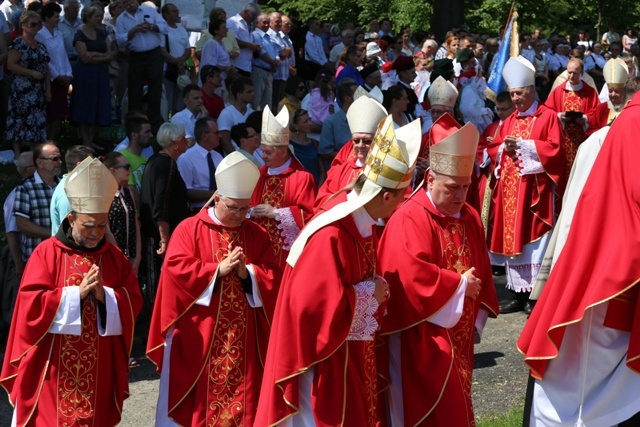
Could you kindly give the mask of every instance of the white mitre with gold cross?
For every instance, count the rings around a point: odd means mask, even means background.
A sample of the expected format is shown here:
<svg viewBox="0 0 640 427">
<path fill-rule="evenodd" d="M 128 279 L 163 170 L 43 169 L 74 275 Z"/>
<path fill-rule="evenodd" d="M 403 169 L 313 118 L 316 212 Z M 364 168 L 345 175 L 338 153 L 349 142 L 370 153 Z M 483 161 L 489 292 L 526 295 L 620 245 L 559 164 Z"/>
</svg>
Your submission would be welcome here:
<svg viewBox="0 0 640 427">
<path fill-rule="evenodd" d="M 64 187 L 65 192 L 71 206 L 73 212 L 85 214 L 108 213 L 114 198 L 118 190 L 118 184 L 112 173 L 104 166 L 100 160 L 91 157 L 87 157 L 68 175 Z"/>
</svg>

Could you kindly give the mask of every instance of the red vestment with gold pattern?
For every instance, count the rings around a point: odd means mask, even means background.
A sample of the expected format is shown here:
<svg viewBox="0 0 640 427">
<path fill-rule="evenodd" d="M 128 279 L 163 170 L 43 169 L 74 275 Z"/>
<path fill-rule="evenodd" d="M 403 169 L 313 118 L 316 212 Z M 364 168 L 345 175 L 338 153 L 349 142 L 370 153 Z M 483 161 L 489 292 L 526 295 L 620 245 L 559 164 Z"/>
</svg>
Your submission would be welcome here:
<svg viewBox="0 0 640 427">
<path fill-rule="evenodd" d="M 589 117 L 589 129 L 587 129 L 587 136 L 607 125 L 612 121 L 617 113 L 612 107 L 611 102 L 605 102 L 601 103 L 594 109 Z"/>
<path fill-rule="evenodd" d="M 604 322 L 597 328 L 610 328 L 629 333 L 629 342 L 626 366 L 636 374 L 640 374 L 640 300 L 638 287 L 640 275 L 640 184 L 637 159 L 638 145 L 634 137 L 640 129 L 640 96 L 636 95 L 614 122 L 608 133 L 583 189 L 575 211 L 566 243 L 551 272 L 544 289 L 517 343 L 533 376 L 543 380 L 548 365 L 562 352 L 575 352 L 575 348 L 566 348 L 562 344 L 567 326 L 586 322 L 588 309 L 609 302 Z M 586 369 L 586 359 L 576 353 L 574 363 Z M 598 366 L 598 369 L 617 370 L 617 366 Z M 600 402 L 607 400 L 606 396 L 594 398 Z M 595 369 L 596 362 L 588 368 Z"/>
<path fill-rule="evenodd" d="M 494 253 L 512 256 L 522 253 L 524 245 L 537 240 L 552 229 L 555 219 L 555 211 L 560 203 L 566 167 L 560 122 L 555 112 L 543 105 L 539 105 L 535 112 L 530 116 L 520 117 L 517 110 L 504 121 L 494 145 L 489 150 L 490 157 L 497 160 L 495 164 L 500 166 L 499 175 L 493 190 L 491 214 L 492 232 L 489 250 Z M 521 164 L 516 151 L 502 150 L 504 140 L 508 135 L 527 140 L 532 140 L 535 146 L 535 151 L 543 169 L 540 173 L 521 175 Z"/>
<path fill-rule="evenodd" d="M 364 166 L 358 166 L 353 159 L 347 162 L 339 165 L 332 166 L 327 173 L 327 178 L 318 190 L 314 206 L 314 211 L 317 212 L 320 207 L 334 194 L 355 180 L 360 174 L 364 168 Z"/>
<path fill-rule="evenodd" d="M 292 157 L 290 167 L 277 175 L 269 175 L 267 166 L 260 167 L 260 177 L 251 198 L 251 205 L 267 204 L 275 208 L 282 210 L 276 219 L 268 218 L 256 218 L 254 221 L 266 229 L 272 241 L 276 259 L 280 268 L 284 269 L 291 245 L 308 220 L 312 217 L 317 188 L 313 175 L 307 171 L 296 159 Z"/>
<path fill-rule="evenodd" d="M 582 88 L 576 91 L 568 90 L 565 83 L 557 87 L 548 96 L 545 105 L 557 113 L 568 112 L 580 112 L 589 117 L 592 115 L 593 111 L 600 103 L 596 90 L 588 84 L 582 82 Z M 586 131 L 578 123 L 571 121 L 567 121 L 564 126 L 563 133 L 563 137 L 564 149 L 567 163 L 566 174 L 568 176 L 574 161 L 578 146 L 587 138 Z"/>
<path fill-rule="evenodd" d="M 445 216 L 437 211 L 424 190 L 420 189 L 391 217 L 381 239 L 378 252 L 382 274 L 389 284 L 391 296 L 387 308 L 388 312 L 382 327 L 382 333 L 391 339 L 396 334 L 400 335 L 401 384 L 391 382 L 391 388 L 400 386 L 402 390 L 405 426 L 475 426 L 471 395 L 471 383 L 473 366 L 474 330 L 476 318 L 481 307 L 487 310 L 490 317 L 496 317 L 499 310 L 483 229 L 477 212 L 467 204 L 461 209 L 460 218 Z M 475 266 L 475 275 L 483 281 L 481 291 L 476 301 L 465 297 L 462 316 L 456 325 L 448 329 L 430 322 L 430 318 L 440 311 L 452 298 L 461 284 L 461 274 Z"/>
<path fill-rule="evenodd" d="M 311 236 L 293 268 L 287 264 L 277 304 L 269 346 L 257 418 L 256 426 L 271 426 L 297 413 L 300 407 L 300 377 L 313 368 L 313 383 L 311 391 L 314 421 L 318 427 L 339 426 L 357 426 L 375 427 L 379 418 L 377 403 L 378 383 L 374 340 L 348 340 L 356 308 L 356 296 L 354 285 L 373 278 L 376 270 L 376 243 L 375 234 L 368 238 L 363 238 L 356 226 L 352 216 L 348 216 L 324 227 Z M 342 194 L 322 207 L 346 201 L 346 194 Z M 378 309 L 378 313 L 385 311 L 382 304 Z"/>
<path fill-rule="evenodd" d="M 142 306 L 142 299 L 136 278 L 129 261 L 117 247 L 103 240 L 96 248 L 82 250 L 58 239 L 65 234 L 61 231 L 59 235 L 44 241 L 35 249 L 26 266 L 17 297 L 0 383 L 9 393 L 11 403 L 17 404 L 16 413 L 17 426 L 114 426 L 120 422 L 124 399 L 129 395 L 128 381 L 129 359 L 133 337 L 135 319 Z M 60 307 L 65 287 L 78 286 L 93 264 L 100 266 L 103 286 L 113 289 L 117 303 L 123 334 L 104 336 L 98 334 L 98 303 L 91 295 L 81 302 L 81 335 L 72 335 L 49 332 Z M 61 228 L 69 226 L 66 220 Z"/>
<path fill-rule="evenodd" d="M 334 158 L 331 163 L 330 169 L 356 159 L 355 153 L 353 149 L 353 140 L 349 139 L 340 149 L 337 154 Z"/>
<path fill-rule="evenodd" d="M 201 210 L 197 215 L 182 222 L 173 233 L 165 256 L 151 323 L 146 354 L 159 371 L 169 368 L 168 416 L 181 426 L 252 426 L 254 422 L 271 317 L 275 306 L 280 274 L 267 233 L 252 221 L 246 220 L 237 228 L 224 227 L 213 222 L 207 210 Z M 219 265 L 232 247 L 243 247 L 246 264 L 252 266 L 263 307 L 252 308 L 249 304 L 236 271 L 217 279 L 208 306 L 196 303 L 210 285 Z M 164 348 L 171 332 L 170 366 L 164 365 Z"/>
</svg>

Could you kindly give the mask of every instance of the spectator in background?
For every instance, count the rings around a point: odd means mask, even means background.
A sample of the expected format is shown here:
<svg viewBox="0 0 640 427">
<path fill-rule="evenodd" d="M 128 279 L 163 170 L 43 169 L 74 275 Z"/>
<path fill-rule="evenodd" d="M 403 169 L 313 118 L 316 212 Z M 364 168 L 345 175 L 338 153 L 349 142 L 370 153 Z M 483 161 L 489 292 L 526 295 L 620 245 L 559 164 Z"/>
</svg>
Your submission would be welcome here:
<svg viewBox="0 0 640 427">
<path fill-rule="evenodd" d="M 200 67 L 211 65 L 215 66 L 223 72 L 229 72 L 233 70 L 230 56 L 224 45 L 224 40 L 227 36 L 228 32 L 227 28 L 227 24 L 224 20 L 216 19 L 209 23 L 208 29 L 212 37 L 206 42 L 202 51 Z"/>
<path fill-rule="evenodd" d="M 278 70 L 280 63 L 278 53 L 278 46 L 274 44 L 267 33 L 270 23 L 270 16 L 265 13 L 258 16 L 256 23 L 256 28 L 252 34 L 254 43 L 259 44 L 262 48 L 258 55 L 254 55 L 252 66 L 252 78 L 255 94 L 254 92 L 253 106 L 254 110 L 259 111 L 263 110 L 265 106 L 271 105 L 272 101 L 273 73 Z"/>
<path fill-rule="evenodd" d="M 168 31 L 163 37 L 161 42 L 162 52 L 165 62 L 165 67 L 163 83 L 168 106 L 169 110 L 172 114 L 184 108 L 184 103 L 182 99 L 182 92 L 177 84 L 177 80 L 178 76 L 186 72 L 185 65 L 185 61 L 190 57 L 191 51 L 188 32 L 180 23 L 180 12 L 177 6 L 171 3 L 165 3 L 161 10 L 163 19 L 165 20 L 168 26 Z"/>
<path fill-rule="evenodd" d="M 332 48 L 330 52 L 329 59 L 332 63 L 337 64 L 340 55 L 344 49 L 354 45 L 355 39 L 355 31 L 346 29 L 342 33 L 342 38 L 341 42 L 336 45 Z"/>
<path fill-rule="evenodd" d="M 36 246 L 41 242 L 51 236 L 50 204 L 54 189 L 58 183 L 61 170 L 62 159 L 58 148 L 55 144 L 48 142 L 36 146 L 33 151 L 34 162 L 36 170 L 33 176 L 26 179 L 16 191 L 16 198 L 14 206 L 14 214 L 19 232 L 24 235 L 21 244 L 22 258 L 24 262 L 28 260 Z"/>
<path fill-rule="evenodd" d="M 347 114 L 348 110 L 354 101 L 354 93 L 358 86 L 353 80 L 345 79 L 337 87 L 337 95 L 338 103 L 342 107 L 329 116 L 323 124 L 318 148 L 318 152 L 320 156 L 324 161 L 325 169 L 328 171 L 332 161 L 344 145 L 351 139 L 352 133 L 347 118 Z"/>
<path fill-rule="evenodd" d="M 92 4 L 82 9 L 82 18 L 83 24 L 74 36 L 74 44 L 78 52 L 79 59 L 74 69 L 74 79 L 70 110 L 70 119 L 79 124 L 80 133 L 83 145 L 96 150 L 104 150 L 100 146 L 95 144 L 94 140 L 101 126 L 107 126 L 111 124 L 111 93 L 109 81 L 109 64 L 114 58 L 106 30 L 100 29 L 104 13 L 103 8 L 98 4 Z"/>
<path fill-rule="evenodd" d="M 160 47 L 163 37 L 168 31 L 168 25 L 160 15 L 151 7 L 138 5 L 137 0 L 127 0 L 126 10 L 118 17 L 116 23 L 118 47 L 129 50 L 128 91 L 128 108 L 140 110 L 143 106 L 143 96 L 144 82 L 147 81 L 147 102 L 149 119 L 154 130 L 157 130 L 162 122 L 161 105 L 163 82 L 163 67 L 164 59 Z"/>
<path fill-rule="evenodd" d="M 56 3 L 48 3 L 41 9 L 41 17 L 44 23 L 43 27 L 36 36 L 36 40 L 44 45 L 47 49 L 49 57 L 49 73 L 51 92 L 51 100 L 47 105 L 47 138 L 51 140 L 57 140 L 60 134 L 62 121 L 67 119 L 69 110 L 67 101 L 69 86 L 72 79 L 72 69 L 65 48 L 63 34 L 57 29 L 60 19 L 61 7 Z"/>
<path fill-rule="evenodd" d="M 226 155 L 236 150 L 231 141 L 230 132 L 231 128 L 236 124 L 245 122 L 250 114 L 254 111 L 250 105 L 253 100 L 254 94 L 253 84 L 250 78 L 244 77 L 239 77 L 232 82 L 230 86 L 230 92 L 233 98 L 233 102 L 222 110 L 218 119 L 218 129 L 220 133 L 221 143 L 222 149 Z"/>
<path fill-rule="evenodd" d="M 233 31 L 236 37 L 240 52 L 236 58 L 231 61 L 233 65 L 239 74 L 246 77 L 251 77 L 252 67 L 252 61 L 253 55 L 261 52 L 261 45 L 254 43 L 250 28 L 261 12 L 260 6 L 256 3 L 248 3 L 239 13 L 232 17 L 227 19 L 227 25 L 229 30 Z"/>
<path fill-rule="evenodd" d="M 284 89 L 284 96 L 278 104 L 277 111 L 280 111 L 285 105 L 291 115 L 297 110 L 301 108 L 301 102 L 306 93 L 306 87 L 302 78 L 296 75 L 292 75 L 286 81 Z"/>
<path fill-rule="evenodd" d="M 13 14 L 17 12 L 21 13 L 24 9 L 21 0 L 4 0 L 0 5 L 0 11 L 4 15 L 6 22 L 11 22 L 10 19 Z M 16 28 L 12 25 L 13 29 Z"/>
<path fill-rule="evenodd" d="M 357 46 L 353 45 L 349 47 L 345 51 L 346 59 L 345 65 L 339 72 L 336 78 L 336 82 L 338 85 L 343 78 L 351 78 L 360 86 L 364 85 L 364 80 L 358 69 L 362 67 L 363 57 L 363 51 Z"/>
<path fill-rule="evenodd" d="M 323 163 L 318 154 L 318 141 L 306 135 L 311 132 L 311 121 L 308 112 L 302 109 L 298 109 L 290 117 L 290 123 L 289 127 L 291 131 L 290 145 L 293 146 L 296 157 L 304 167 L 308 171 L 312 174 L 318 187 L 323 183 L 326 178 L 326 171 Z"/>
<path fill-rule="evenodd" d="M 227 20 L 227 15 L 224 9 L 220 7 L 213 7 L 209 14 L 209 24 L 215 20 L 222 20 L 226 22 L 227 26 L 227 34 L 223 39 L 223 44 L 229 55 L 232 60 L 238 57 L 240 53 L 240 48 L 234 32 L 233 30 L 229 28 L 229 23 Z M 207 28 L 203 30 L 195 45 L 195 54 L 197 58 L 201 58 L 202 51 L 207 41 L 211 39 L 212 35 Z"/>
<path fill-rule="evenodd" d="M 316 18 L 309 18 L 307 22 L 308 30 L 304 48 L 306 64 L 306 69 L 304 78 L 308 80 L 313 80 L 320 69 L 327 67 L 334 68 L 332 63 L 331 65 L 324 51 L 322 39 L 320 35 L 322 31 L 320 25 L 320 24 Z"/>
<path fill-rule="evenodd" d="M 64 158 L 67 171 L 62 177 L 53 192 L 49 208 L 49 212 L 51 223 L 51 236 L 55 236 L 60 226 L 66 217 L 72 211 L 71 206 L 65 192 L 64 187 L 68 176 L 86 157 L 93 157 L 93 153 L 91 149 L 83 145 L 76 145 L 70 147 L 65 154 Z"/>
<path fill-rule="evenodd" d="M 316 125 L 314 132 L 320 131 L 320 128 L 326 119 L 331 114 L 334 112 L 334 108 L 333 104 L 335 96 L 335 79 L 333 73 L 327 69 L 321 69 L 316 76 L 315 86 L 311 91 L 310 113 L 312 118 L 312 122 Z"/>
<path fill-rule="evenodd" d="M 277 69 L 273 70 L 273 86 L 272 93 L 271 108 L 275 110 L 284 95 L 285 84 L 290 75 L 290 63 L 289 59 L 293 57 L 293 46 L 286 40 L 287 36 L 282 32 L 283 22 L 283 16 L 277 12 L 270 13 L 270 27 L 267 33 L 270 38 L 272 43 L 276 46 L 278 54 L 279 62 Z"/>
<path fill-rule="evenodd" d="M 215 176 L 215 172 L 223 158 L 221 154 L 216 150 L 220 144 L 217 122 L 209 117 L 202 117 L 195 122 L 195 145 L 177 159 L 178 169 L 187 189 L 187 200 L 192 214 L 197 214 L 218 188 Z"/>
<path fill-rule="evenodd" d="M 207 115 L 207 111 L 203 104 L 202 91 L 196 84 L 188 84 L 183 90 L 183 101 L 185 105 L 184 109 L 173 115 L 170 122 L 181 124 L 184 128 L 186 133 L 186 137 L 188 141 L 188 147 L 192 147 L 195 143 L 194 130 L 196 122 L 198 119 Z"/>
<path fill-rule="evenodd" d="M 222 87 L 223 78 L 221 70 L 215 66 L 211 65 L 206 65 L 200 68 L 200 75 L 203 106 L 207 111 L 209 116 L 217 120 L 225 106 L 225 103 L 222 97 L 215 93 L 216 89 Z"/>
<path fill-rule="evenodd" d="M 115 152 L 111 152 L 106 155 L 102 161 L 105 166 L 112 173 L 118 184 L 118 190 L 114 198 L 109 211 L 109 229 L 113 236 L 118 246 L 123 253 L 129 260 L 132 266 L 134 273 L 137 274 L 140 265 L 141 257 L 141 243 L 140 224 L 137 217 L 137 209 L 134 197 L 132 192 L 128 185 L 131 166 L 128 161 L 122 154 Z"/>
<path fill-rule="evenodd" d="M 63 35 L 65 48 L 67 55 L 72 67 L 75 66 L 78 59 L 78 54 L 74 44 L 74 38 L 82 23 L 81 19 L 79 19 L 80 5 L 78 0 L 64 0 L 64 14 L 61 14 L 61 19 L 59 23 L 58 28 Z"/>
<path fill-rule="evenodd" d="M 386 56 L 388 61 L 393 61 L 401 56 L 404 56 L 404 53 L 402 51 L 403 41 L 401 37 L 397 37 L 399 38 L 394 38 L 390 49 L 386 51 Z"/>
<path fill-rule="evenodd" d="M 129 185 L 136 190 L 136 197 L 139 193 L 144 169 L 148 159 L 143 153 L 144 149 L 150 146 L 153 135 L 149 121 L 144 117 L 133 117 L 128 120 L 128 125 L 126 129 L 129 145 L 120 151 L 128 160 L 131 167 L 131 172 L 129 180 Z"/>
<path fill-rule="evenodd" d="M 18 229 L 16 218 L 14 215 L 14 208 L 17 189 L 21 184 L 13 189 L 8 195 L 4 202 L 3 208 L 5 231 L 12 261 L 15 267 L 15 271 L 18 281 L 15 285 L 16 291 L 24 269 L 25 263 L 22 257 L 21 241 L 22 237 Z M 20 176 L 23 181 L 33 176 L 36 170 L 33 159 L 33 151 L 20 153 L 16 161 L 16 166 Z"/>
<path fill-rule="evenodd" d="M 38 42 L 35 38 L 42 24 L 40 15 L 32 11 L 27 11 L 20 16 L 20 27 L 23 32 L 22 36 L 15 39 L 10 46 L 7 59 L 7 69 L 13 73 L 6 125 L 5 141 L 11 141 L 15 158 L 19 155 L 21 142 L 28 142 L 33 150 L 36 144 L 43 143 L 46 139 L 46 102 L 51 98 L 48 62 L 49 56 L 45 46 Z"/>
<path fill-rule="evenodd" d="M 175 123 L 163 123 L 160 128 L 157 137 L 161 150 L 151 158 L 145 168 L 142 178 L 140 196 L 140 218 L 143 241 L 142 251 L 144 270 L 146 277 L 146 286 L 143 292 L 145 302 L 151 309 L 155 300 L 156 293 L 162 258 L 165 253 L 170 236 L 179 223 L 189 216 L 187 200 L 187 189 L 179 171 L 176 161 L 180 155 L 186 151 L 187 141 L 183 125 Z"/>
<path fill-rule="evenodd" d="M 264 165 L 264 161 L 259 160 L 255 155 L 256 150 L 260 145 L 260 134 L 254 129 L 245 123 L 241 123 L 233 126 L 230 133 L 232 139 L 239 147 L 238 151 L 242 154 L 259 168 Z"/>
</svg>

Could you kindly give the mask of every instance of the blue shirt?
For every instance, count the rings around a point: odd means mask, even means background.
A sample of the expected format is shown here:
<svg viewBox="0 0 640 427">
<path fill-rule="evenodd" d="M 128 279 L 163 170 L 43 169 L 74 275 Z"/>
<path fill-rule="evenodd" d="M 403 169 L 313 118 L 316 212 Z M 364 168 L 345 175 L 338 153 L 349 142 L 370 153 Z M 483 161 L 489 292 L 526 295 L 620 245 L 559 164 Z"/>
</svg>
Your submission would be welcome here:
<svg viewBox="0 0 640 427">
<path fill-rule="evenodd" d="M 338 74 L 336 78 L 336 84 L 338 84 L 342 79 L 347 78 L 351 78 L 355 81 L 358 86 L 364 86 L 364 79 L 360 73 L 356 68 L 349 64 L 346 64 L 343 68 Z"/>
<path fill-rule="evenodd" d="M 271 40 L 268 34 L 257 28 L 252 34 L 253 42 L 262 46 L 262 50 L 260 52 L 259 57 L 253 58 L 252 62 L 253 66 L 257 66 L 271 71 L 272 65 L 261 58 L 266 54 L 273 60 L 279 57 L 279 52 L 278 48 Z"/>
</svg>

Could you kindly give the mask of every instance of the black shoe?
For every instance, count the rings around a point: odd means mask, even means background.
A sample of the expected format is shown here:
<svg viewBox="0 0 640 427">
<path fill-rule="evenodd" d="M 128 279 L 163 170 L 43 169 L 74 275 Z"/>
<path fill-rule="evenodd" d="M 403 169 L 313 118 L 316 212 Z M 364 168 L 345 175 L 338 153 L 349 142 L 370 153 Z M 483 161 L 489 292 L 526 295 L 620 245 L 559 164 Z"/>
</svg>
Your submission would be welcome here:
<svg viewBox="0 0 640 427">
<path fill-rule="evenodd" d="M 492 275 L 497 276 L 502 276 L 506 274 L 506 272 L 505 267 L 501 266 L 496 266 L 492 265 Z"/>
<path fill-rule="evenodd" d="M 524 305 L 523 310 L 525 314 L 530 315 L 535 305 L 535 301 L 528 300 Z"/>
<path fill-rule="evenodd" d="M 515 299 L 502 304 L 500 304 L 500 314 L 505 314 L 518 312 L 523 311 L 524 307 L 523 303 Z"/>
</svg>

